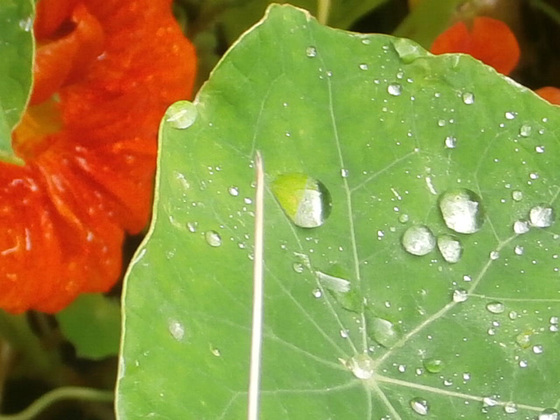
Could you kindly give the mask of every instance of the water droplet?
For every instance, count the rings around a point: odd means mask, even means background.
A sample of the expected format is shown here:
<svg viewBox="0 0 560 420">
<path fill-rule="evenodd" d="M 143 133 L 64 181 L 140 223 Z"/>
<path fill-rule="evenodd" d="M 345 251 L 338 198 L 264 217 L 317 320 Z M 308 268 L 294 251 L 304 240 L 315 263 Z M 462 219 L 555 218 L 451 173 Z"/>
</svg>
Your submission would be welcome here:
<svg viewBox="0 0 560 420">
<path fill-rule="evenodd" d="M 524 137 L 528 137 L 530 136 L 532 131 L 532 127 L 531 126 L 527 124 L 524 124 L 520 127 L 519 132 L 520 136 Z"/>
<path fill-rule="evenodd" d="M 210 246 L 214 247 L 218 247 L 222 244 L 222 240 L 221 237 L 218 232 L 214 231 L 215 230 L 210 230 L 205 233 L 205 237 L 206 241 Z"/>
<path fill-rule="evenodd" d="M 339 293 L 348 293 L 351 289 L 351 284 L 348 280 L 338 277 L 327 274 L 320 271 L 316 271 L 315 274 L 318 280 L 323 287 L 334 292 Z"/>
<path fill-rule="evenodd" d="M 371 378 L 374 374 L 374 363 L 372 359 L 366 354 L 359 354 L 350 358 L 345 364 L 348 369 L 353 373 L 356 378 L 366 380 Z"/>
<path fill-rule="evenodd" d="M 538 415 L 537 420 L 559 420 L 560 418 L 560 414 L 557 409 L 552 408 L 548 408 L 544 410 Z"/>
<path fill-rule="evenodd" d="M 185 332 L 183 324 L 178 321 L 175 320 L 171 320 L 168 325 L 168 327 L 169 331 L 175 340 L 180 341 L 184 338 Z"/>
<path fill-rule="evenodd" d="M 425 52 L 418 44 L 414 43 L 407 39 L 402 38 L 398 38 L 393 41 L 393 45 L 397 53 L 401 59 L 405 64 L 409 64 L 415 60 L 420 57 L 425 56 Z"/>
<path fill-rule="evenodd" d="M 496 314 L 500 314 L 504 312 L 505 311 L 505 307 L 503 303 L 496 301 L 492 301 L 494 302 L 490 302 L 486 305 L 486 309 L 491 313 Z"/>
<path fill-rule="evenodd" d="M 452 297 L 454 302 L 459 303 L 465 302 L 468 298 L 468 292 L 464 289 L 460 288 L 462 289 L 457 289 L 453 292 L 453 296 Z"/>
<path fill-rule="evenodd" d="M 517 255 L 523 255 L 524 251 L 524 247 L 519 245 L 518 245 L 514 247 L 514 253 Z"/>
<path fill-rule="evenodd" d="M 513 191 L 512 192 L 512 199 L 517 202 L 521 201 L 523 198 L 523 194 L 521 191 L 515 190 Z"/>
<path fill-rule="evenodd" d="M 306 48 L 306 56 L 310 58 L 313 58 L 317 56 L 317 51 L 316 47 L 312 46 L 310 46 Z"/>
<path fill-rule="evenodd" d="M 196 106 L 190 101 L 183 100 L 173 103 L 167 110 L 165 114 L 165 121 L 172 127 L 178 129 L 185 129 L 191 126 L 196 120 L 198 114 Z"/>
<path fill-rule="evenodd" d="M 304 270 L 304 265 L 300 262 L 294 262 L 292 266 L 293 270 L 297 273 L 302 273 Z"/>
<path fill-rule="evenodd" d="M 219 357 L 221 356 L 221 352 L 218 348 L 211 346 L 210 349 L 211 352 L 214 356 Z"/>
<path fill-rule="evenodd" d="M 444 362 L 440 359 L 434 358 L 424 359 L 423 364 L 426 370 L 431 373 L 437 373 L 441 372 L 444 367 Z"/>
<path fill-rule="evenodd" d="M 505 113 L 505 115 L 506 119 L 511 120 L 516 119 L 514 118 L 518 115 L 516 114 L 518 113 L 509 111 Z"/>
<path fill-rule="evenodd" d="M 531 345 L 531 336 L 533 335 L 533 331 L 529 330 L 526 330 L 516 336 L 515 339 L 516 342 L 521 348 L 526 349 L 530 347 Z"/>
<path fill-rule="evenodd" d="M 456 263 L 460 260 L 462 255 L 463 249 L 462 245 L 458 238 L 451 235 L 443 234 L 445 235 L 440 235 L 437 239 L 438 248 L 443 257 L 447 262 L 452 263 Z"/>
<path fill-rule="evenodd" d="M 504 406 L 504 412 L 507 414 L 513 414 L 517 413 L 517 406 L 515 403 L 511 402 L 507 402 Z"/>
<path fill-rule="evenodd" d="M 304 228 L 314 228 L 323 225 L 330 214 L 332 206 L 330 193 L 324 185 L 319 181 L 304 174 L 295 173 L 280 175 L 272 184 L 272 191 L 285 213 L 295 225 Z"/>
<path fill-rule="evenodd" d="M 494 398 L 490 397 L 484 397 L 482 403 L 483 401 L 483 407 L 493 407 L 497 405 L 499 403 Z"/>
<path fill-rule="evenodd" d="M 490 258 L 491 260 L 495 260 L 499 259 L 500 255 L 499 251 L 491 251 L 490 254 Z"/>
<path fill-rule="evenodd" d="M 187 225 L 187 229 L 190 231 L 188 232 L 195 233 L 197 231 L 198 223 L 196 222 L 188 222 Z"/>
<path fill-rule="evenodd" d="M 484 220 L 484 212 L 482 207 L 480 198 L 472 191 L 467 189 L 454 189 L 449 190 L 442 194 L 439 200 L 439 206 L 444 220 L 447 227 L 459 233 L 474 233 L 480 229 Z"/>
<path fill-rule="evenodd" d="M 466 92 L 462 94 L 462 96 L 463 102 L 468 105 L 473 104 L 475 100 L 474 94 L 470 92 Z"/>
<path fill-rule="evenodd" d="M 349 175 L 349 170 L 344 168 L 342 169 L 341 170 L 341 175 L 343 178 L 347 178 Z"/>
<path fill-rule="evenodd" d="M 321 298 L 322 296 L 322 291 L 319 289 L 315 289 L 312 291 L 312 295 L 316 298 Z"/>
<path fill-rule="evenodd" d="M 232 186 L 228 188 L 228 191 L 231 196 L 235 196 L 235 197 L 239 195 L 239 191 L 238 187 Z"/>
<path fill-rule="evenodd" d="M 387 90 L 388 93 L 393 96 L 397 96 L 401 95 L 402 91 L 402 86 L 398 83 L 392 83 L 388 85 Z"/>
<path fill-rule="evenodd" d="M 426 400 L 419 397 L 414 398 L 410 400 L 410 405 L 414 412 L 415 412 L 420 415 L 424 416 L 428 414 L 429 412 L 429 406 L 427 401 Z"/>
<path fill-rule="evenodd" d="M 519 235 L 522 234 L 527 233 L 530 229 L 529 222 L 524 220 L 519 220 L 514 223 L 513 229 L 515 233 Z"/>
<path fill-rule="evenodd" d="M 549 227 L 553 224 L 555 217 L 554 211 L 552 207 L 548 205 L 544 204 L 542 205 L 538 205 L 530 209 L 529 216 L 530 225 L 542 228 Z"/>
<path fill-rule="evenodd" d="M 452 136 L 449 136 L 445 138 L 445 147 L 450 149 L 455 148 L 457 143 L 457 139 L 456 138 Z"/>
<path fill-rule="evenodd" d="M 542 354 L 544 350 L 543 346 L 541 345 L 534 345 L 532 348 L 534 354 Z"/>
<path fill-rule="evenodd" d="M 398 219 L 400 223 L 406 224 L 409 220 L 409 216 L 406 214 L 401 214 Z"/>
<path fill-rule="evenodd" d="M 28 32 L 32 29 L 33 25 L 33 19 L 30 17 L 25 18 L 27 19 L 23 19 L 19 21 L 19 27 L 26 32 Z"/>
<path fill-rule="evenodd" d="M 397 325 L 390 321 L 389 320 L 373 316 L 368 312 L 366 312 L 367 318 L 367 331 L 369 336 L 377 343 L 384 347 L 389 348 L 396 344 L 400 338 L 401 334 L 400 330 Z"/>
<path fill-rule="evenodd" d="M 434 249 L 436 244 L 436 240 L 432 232 L 427 226 L 421 225 L 413 225 L 405 231 L 401 241 L 405 250 L 411 254 L 419 256 L 426 255 Z"/>
<path fill-rule="evenodd" d="M 361 63 L 360 65 L 359 63 L 359 68 L 362 70 L 368 70 L 368 65 L 365 63 Z"/>
<path fill-rule="evenodd" d="M 541 145 L 535 147 L 535 151 L 540 154 L 545 152 L 545 146 Z"/>
</svg>

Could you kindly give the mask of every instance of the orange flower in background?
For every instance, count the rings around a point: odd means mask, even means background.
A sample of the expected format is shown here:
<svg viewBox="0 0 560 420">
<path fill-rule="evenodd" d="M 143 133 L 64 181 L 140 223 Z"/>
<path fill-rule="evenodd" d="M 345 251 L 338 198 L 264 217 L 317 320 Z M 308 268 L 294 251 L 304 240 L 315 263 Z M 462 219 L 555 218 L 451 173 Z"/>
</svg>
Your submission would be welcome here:
<svg viewBox="0 0 560 420">
<path fill-rule="evenodd" d="M 544 99 L 551 103 L 551 104 L 560 105 L 560 89 L 556 88 L 556 87 L 547 86 L 535 90 L 535 94 L 536 93 Z"/>
<path fill-rule="evenodd" d="M 502 74 L 509 74 L 515 67 L 519 61 L 520 55 L 520 49 L 515 36 L 508 26 L 504 22 L 488 17 L 475 17 L 470 32 L 464 22 L 458 22 L 437 37 L 431 48 L 432 54 L 455 53 L 466 53 L 492 67 Z"/>
<path fill-rule="evenodd" d="M 108 291 L 121 274 L 121 248 L 125 233 L 139 233 L 146 224 L 150 213 L 158 127 L 166 107 L 176 100 L 187 98 L 192 94 L 196 60 L 194 48 L 183 36 L 171 13 L 171 0 L 39 0 L 34 30 L 38 46 L 34 71 L 35 82 L 30 106 L 13 136 L 14 151 L 26 162 L 22 167 L 0 162 L 0 307 L 13 313 L 31 309 L 52 312 L 62 309 L 80 293 Z"/>
</svg>

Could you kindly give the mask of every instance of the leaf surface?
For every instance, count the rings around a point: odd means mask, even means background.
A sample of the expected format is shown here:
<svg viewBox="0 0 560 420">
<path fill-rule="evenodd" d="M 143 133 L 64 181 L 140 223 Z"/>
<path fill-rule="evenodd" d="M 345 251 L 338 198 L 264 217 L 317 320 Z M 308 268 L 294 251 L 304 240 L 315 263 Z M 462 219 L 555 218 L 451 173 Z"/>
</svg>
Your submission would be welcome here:
<svg viewBox="0 0 560 420">
<path fill-rule="evenodd" d="M 33 0 L 3 0 L 0 4 L 0 58 L 0 111 L 0 160 L 9 161 L 19 161 L 13 154 L 11 143 L 11 132 L 20 120 L 28 100 L 31 89 L 32 79 L 32 65 L 34 48 L 32 31 L 34 7 Z"/>
<path fill-rule="evenodd" d="M 558 109 L 467 55 L 432 56 L 410 41 L 379 35 L 359 35 L 323 27 L 303 11 L 287 6 L 272 6 L 263 22 L 245 35 L 225 56 L 193 103 L 179 103 L 170 108 L 161 127 L 161 146 L 153 226 L 127 274 L 123 350 L 117 407 L 120 418 L 238 419 L 246 417 L 250 346 L 254 204 L 254 155 L 260 149 L 266 172 L 265 215 L 265 301 L 261 404 L 262 419 L 302 418 L 405 419 L 426 415 L 432 418 L 534 418 L 545 409 L 558 407 L 560 286 L 559 229 L 555 217 L 560 189 L 557 166 L 560 156 Z"/>
</svg>

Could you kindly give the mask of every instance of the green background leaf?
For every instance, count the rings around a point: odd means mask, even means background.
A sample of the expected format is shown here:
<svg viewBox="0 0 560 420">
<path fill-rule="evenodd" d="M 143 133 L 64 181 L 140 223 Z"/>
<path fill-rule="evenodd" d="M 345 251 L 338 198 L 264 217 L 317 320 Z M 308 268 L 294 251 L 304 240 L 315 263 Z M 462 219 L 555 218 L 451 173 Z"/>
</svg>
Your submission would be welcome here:
<svg viewBox="0 0 560 420">
<path fill-rule="evenodd" d="M 117 300 L 98 294 L 84 294 L 79 297 L 69 306 L 56 314 L 61 330 L 66 338 L 73 344 L 79 357 L 98 360 L 117 355 L 119 351 L 120 339 L 120 321 L 121 317 L 119 304 Z"/>
<path fill-rule="evenodd" d="M 254 154 L 260 149 L 265 163 L 267 190 L 265 200 L 265 299 L 261 415 L 264 419 L 308 418 L 395 419 L 427 414 L 432 418 L 513 418 L 535 418 L 543 409 L 558 406 L 560 286 L 559 223 L 540 228 L 535 209 L 556 209 L 560 187 L 556 166 L 560 156 L 558 108 L 466 55 L 431 56 L 409 41 L 378 35 L 359 35 L 322 27 L 305 13 L 290 7 L 274 6 L 260 25 L 245 35 L 223 59 L 195 100 L 196 108 L 176 106 L 169 110 L 161 129 L 161 147 L 153 226 L 132 264 L 126 280 L 123 355 L 117 393 L 117 410 L 121 419 L 142 417 L 210 419 L 245 418 L 249 367 L 254 212 Z M 460 243 L 462 250 L 456 263 L 448 262 L 436 247 L 420 257 L 404 250 L 402 241 L 407 229 L 420 227 L 448 245 Z M 316 228 L 300 228 L 290 220 L 298 213 L 319 221 Z M 458 205 L 460 213 L 444 221 L 439 205 Z M 291 184 L 297 205 L 284 203 Z M 476 226 L 468 225 L 469 214 L 483 216 Z M 413 249 L 426 248 L 422 240 L 407 245 Z M 273 186 L 283 192 L 279 201 L 274 197 Z M 301 191 L 302 185 L 313 185 L 314 192 Z M 446 190 L 461 193 L 446 198 Z"/>
<path fill-rule="evenodd" d="M 11 143 L 11 132 L 20 120 L 27 103 L 30 94 L 32 82 L 32 66 L 34 50 L 32 28 L 33 22 L 34 4 L 32 0 L 3 0 L 0 4 L 0 58 L 0 111 L 0 160 L 11 161 L 19 161 L 13 154 Z"/>
</svg>

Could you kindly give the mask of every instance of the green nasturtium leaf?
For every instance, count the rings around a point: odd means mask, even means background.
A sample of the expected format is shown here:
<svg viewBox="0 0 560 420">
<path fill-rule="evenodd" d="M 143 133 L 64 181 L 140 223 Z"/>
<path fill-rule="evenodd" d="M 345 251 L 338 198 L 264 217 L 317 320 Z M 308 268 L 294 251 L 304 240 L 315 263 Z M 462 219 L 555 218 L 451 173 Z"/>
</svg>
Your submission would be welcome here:
<svg viewBox="0 0 560 420">
<path fill-rule="evenodd" d="M 32 81 L 32 66 L 34 50 L 34 41 L 32 32 L 34 8 L 34 2 L 30 0 L 1 0 L 0 5 L 0 134 L 0 160 L 14 162 L 20 161 L 13 153 L 11 143 L 11 132 L 20 120 L 27 103 L 31 91 Z"/>
<path fill-rule="evenodd" d="M 153 226 L 127 274 L 124 331 L 117 409 L 121 419 L 147 418 L 240 419 L 246 417 L 251 324 L 255 151 L 263 153 L 266 177 L 265 210 L 265 273 L 264 330 L 260 409 L 262 419 L 410 419 L 419 416 L 442 419 L 550 418 L 558 410 L 560 367 L 560 228 L 558 222 L 560 183 L 560 112 L 528 90 L 466 55 L 432 56 L 410 41 L 379 35 L 359 35 L 323 27 L 302 10 L 273 5 L 262 22 L 242 38 L 225 56 L 195 100 L 196 118 L 176 117 L 181 107 L 170 108 L 161 127 L 161 146 Z M 332 207 L 317 227 L 302 227 L 292 215 L 300 208 L 286 199 L 290 185 L 301 202 L 308 178 L 322 183 L 330 200 L 315 200 L 307 212 Z M 187 128 L 177 128 L 177 120 L 192 121 Z"/>
<path fill-rule="evenodd" d="M 78 357 L 97 360 L 117 355 L 119 350 L 120 322 L 121 318 L 119 301 L 100 294 L 83 294 L 64 310 L 56 314 L 62 333 L 75 347 Z"/>
</svg>

